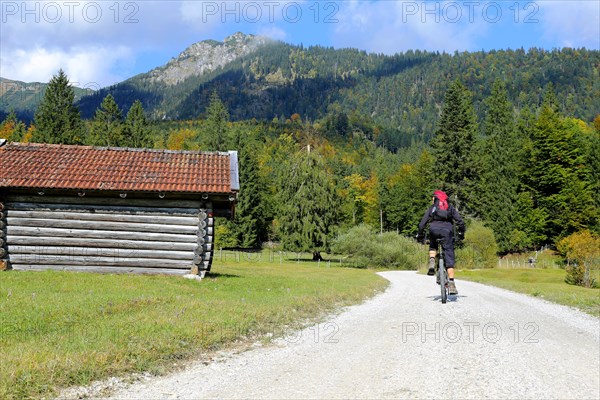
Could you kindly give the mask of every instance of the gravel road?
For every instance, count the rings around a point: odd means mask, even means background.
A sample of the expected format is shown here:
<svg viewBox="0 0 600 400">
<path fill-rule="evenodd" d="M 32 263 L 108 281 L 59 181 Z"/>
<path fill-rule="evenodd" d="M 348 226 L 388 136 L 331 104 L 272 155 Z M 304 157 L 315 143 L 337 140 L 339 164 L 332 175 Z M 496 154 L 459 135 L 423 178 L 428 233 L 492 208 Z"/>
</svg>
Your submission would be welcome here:
<svg viewBox="0 0 600 400">
<path fill-rule="evenodd" d="M 114 394 L 112 399 L 349 399 L 447 398 L 536 399 L 600 399 L 600 320 L 569 308 L 549 303 L 539 299 L 471 282 L 457 281 L 459 296 L 451 296 L 447 305 L 440 304 L 439 292 L 433 278 L 411 272 L 383 272 L 382 276 L 392 283 L 385 292 L 360 305 L 349 307 L 337 316 L 264 347 L 258 347 L 236 354 L 226 354 L 211 363 L 197 363 L 180 372 L 136 383 Z"/>
</svg>

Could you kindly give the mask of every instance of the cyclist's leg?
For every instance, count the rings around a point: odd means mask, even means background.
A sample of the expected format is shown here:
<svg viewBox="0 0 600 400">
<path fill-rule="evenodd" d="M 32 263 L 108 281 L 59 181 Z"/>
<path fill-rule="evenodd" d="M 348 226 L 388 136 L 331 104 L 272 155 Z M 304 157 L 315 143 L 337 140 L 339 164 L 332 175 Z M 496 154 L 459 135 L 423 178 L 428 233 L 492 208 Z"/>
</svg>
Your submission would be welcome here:
<svg viewBox="0 0 600 400">
<path fill-rule="evenodd" d="M 437 254 L 437 239 L 439 236 L 439 232 L 430 229 L 429 234 L 430 239 L 429 248 L 429 257 L 431 258 L 435 258 Z"/>
<path fill-rule="evenodd" d="M 429 251 L 429 261 L 427 266 L 428 270 L 427 271 L 427 275 L 430 276 L 434 275 L 435 267 L 435 260 L 437 252 L 437 239 L 438 235 L 435 231 L 430 229 L 429 234 L 430 238 Z"/>
<path fill-rule="evenodd" d="M 447 270 L 449 279 L 454 279 L 455 254 L 454 253 L 454 241 L 452 231 L 444 231 L 444 243 L 443 241 L 444 251 L 445 265 Z"/>
</svg>

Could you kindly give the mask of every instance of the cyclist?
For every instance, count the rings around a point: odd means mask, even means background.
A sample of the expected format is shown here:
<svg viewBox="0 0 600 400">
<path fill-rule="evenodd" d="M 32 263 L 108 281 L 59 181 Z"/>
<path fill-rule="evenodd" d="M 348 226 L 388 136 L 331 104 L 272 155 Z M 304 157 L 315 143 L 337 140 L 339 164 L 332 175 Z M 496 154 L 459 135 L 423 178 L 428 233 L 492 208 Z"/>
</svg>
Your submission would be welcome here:
<svg viewBox="0 0 600 400">
<path fill-rule="evenodd" d="M 466 227 L 465 224 L 459 213 L 453 206 L 448 203 L 448 196 L 442 190 L 436 190 L 433 195 L 432 204 L 425 212 L 421 221 L 418 226 L 417 241 L 424 242 L 423 232 L 428 222 L 429 228 L 430 238 L 428 270 L 427 275 L 435 275 L 435 260 L 437 249 L 437 238 L 443 239 L 442 245 L 444 250 L 445 266 L 447 270 L 449 279 L 448 292 L 453 295 L 458 294 L 454 280 L 454 269 L 455 265 L 454 246 L 453 224 L 456 224 L 458 237 L 463 239 Z"/>
</svg>

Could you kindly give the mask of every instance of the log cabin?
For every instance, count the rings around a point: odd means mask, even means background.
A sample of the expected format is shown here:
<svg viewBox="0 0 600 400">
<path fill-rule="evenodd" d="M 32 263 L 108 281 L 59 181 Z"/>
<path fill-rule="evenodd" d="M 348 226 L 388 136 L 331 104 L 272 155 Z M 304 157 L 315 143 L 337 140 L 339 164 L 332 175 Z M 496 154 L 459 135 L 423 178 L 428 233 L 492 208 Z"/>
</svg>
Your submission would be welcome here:
<svg viewBox="0 0 600 400">
<path fill-rule="evenodd" d="M 8 142 L 0 139 L 0 269 L 31 270 L 62 270 L 104 272 L 190 274 L 204 276 L 211 268 L 213 256 L 214 218 L 218 216 L 232 218 L 239 188 L 238 160 L 236 151 L 222 152 L 178 151 Z"/>
</svg>

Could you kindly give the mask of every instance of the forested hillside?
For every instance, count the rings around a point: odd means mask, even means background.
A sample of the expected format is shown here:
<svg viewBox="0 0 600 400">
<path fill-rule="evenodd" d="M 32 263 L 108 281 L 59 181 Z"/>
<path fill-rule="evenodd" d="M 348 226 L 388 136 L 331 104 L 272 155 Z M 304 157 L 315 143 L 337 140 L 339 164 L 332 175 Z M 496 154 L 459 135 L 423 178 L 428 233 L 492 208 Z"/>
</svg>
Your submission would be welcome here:
<svg viewBox="0 0 600 400">
<path fill-rule="evenodd" d="M 294 46 L 279 42 L 267 41 L 247 54 L 243 54 L 223 66 L 199 75 L 194 75 L 174 84 L 159 78 L 165 67 L 140 75 L 81 99 L 78 104 L 84 118 L 91 118 L 105 96 L 110 93 L 121 108 L 125 110 L 138 98 L 152 119 L 183 120 L 204 117 L 212 91 L 216 91 L 236 121 L 254 119 L 268 121 L 285 118 L 295 113 L 312 122 L 331 113 L 370 119 L 380 127 L 376 142 L 394 150 L 418 141 L 427 142 L 432 137 L 448 83 L 455 79 L 460 79 L 473 94 L 473 105 L 479 121 L 484 119 L 484 100 L 491 92 L 492 84 L 497 78 L 506 82 L 509 99 L 518 112 L 526 107 L 536 108 L 541 104 L 543 91 L 548 83 L 553 83 L 559 109 L 564 115 L 590 122 L 600 108 L 600 51 L 565 49 L 549 51 L 538 49 L 446 54 L 412 51 L 391 56 L 372 54 L 357 50 Z M 238 40 L 252 40 L 243 34 Z M 212 47 L 220 44 L 211 42 Z"/>
<path fill-rule="evenodd" d="M 217 228 L 218 246 L 258 247 L 272 240 L 293 251 L 313 251 L 316 259 L 321 251 L 328 251 L 339 233 L 363 224 L 375 229 L 412 237 L 435 188 L 445 190 L 469 223 L 473 242 L 489 236 L 492 242 L 478 245 L 504 253 L 555 245 L 574 234 L 597 235 L 600 230 L 597 194 L 600 190 L 600 107 L 599 52 L 567 49 L 548 52 L 540 50 L 445 54 L 410 52 L 392 57 L 351 50 L 294 47 L 280 43 L 268 43 L 206 74 L 194 75 L 177 84 L 164 84 L 164 80 L 139 76 L 76 102 L 74 91 L 63 71 L 52 79 L 32 123 L 26 124 L 13 111 L 0 126 L 0 138 L 18 141 L 187 150 L 239 150 L 241 187 L 235 221 L 220 221 Z M 78 105 L 92 117 L 82 119 Z"/>
</svg>

